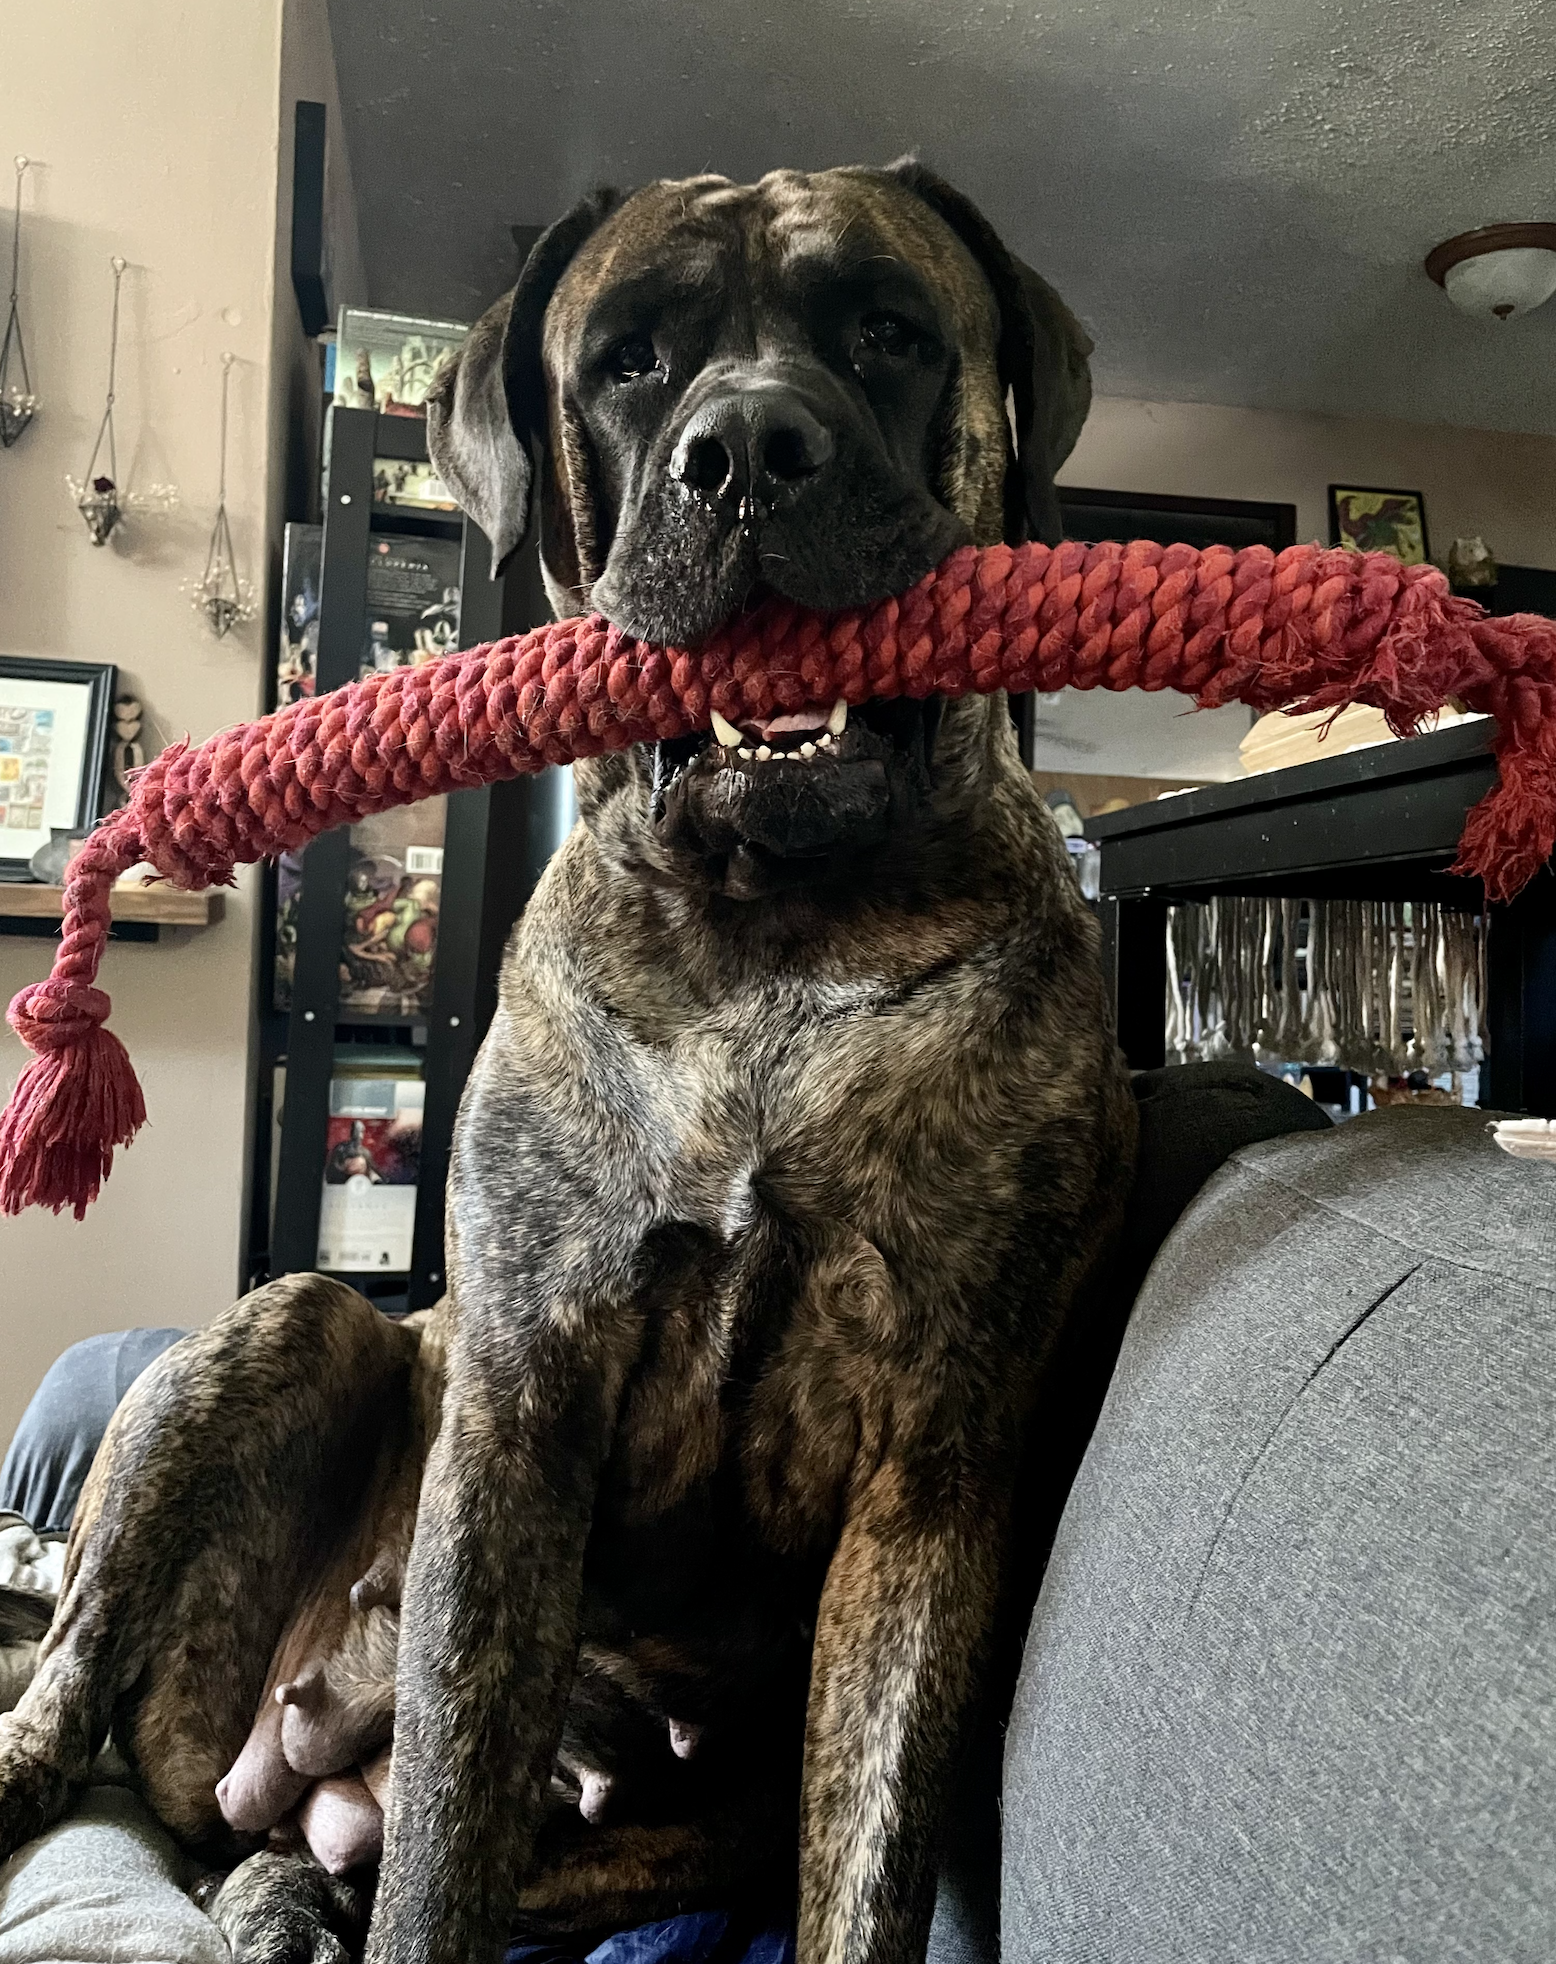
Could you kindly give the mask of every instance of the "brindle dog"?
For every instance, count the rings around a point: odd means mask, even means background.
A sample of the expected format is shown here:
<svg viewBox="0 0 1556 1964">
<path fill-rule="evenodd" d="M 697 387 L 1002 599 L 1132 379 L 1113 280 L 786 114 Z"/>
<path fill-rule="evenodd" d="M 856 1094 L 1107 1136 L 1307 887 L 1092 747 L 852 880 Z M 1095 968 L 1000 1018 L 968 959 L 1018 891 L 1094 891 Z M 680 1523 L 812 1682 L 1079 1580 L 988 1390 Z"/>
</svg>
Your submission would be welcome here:
<svg viewBox="0 0 1556 1964">
<path fill-rule="evenodd" d="M 802 1964 L 892 1964 L 921 1955 L 932 1901 L 937 1815 L 992 1623 L 1022 1429 L 1062 1324 L 1117 1215 L 1133 1160 L 1134 1108 L 1105 1019 L 1095 930 L 997 698 L 801 714 L 577 768 L 582 823 L 553 863 L 510 944 L 498 1012 L 463 1099 L 448 1197 L 450 1298 L 422 1331 L 393 1328 L 348 1291 L 314 1277 L 270 1285 L 153 1366 L 122 1407 L 91 1477 L 43 1670 L 0 1734 L 0 1854 L 57 1816 L 110 1724 L 170 1826 L 233 1861 L 211 1792 L 243 1744 L 293 1604 L 329 1573 L 336 1596 L 396 1538 L 387 1500 L 428 1455 L 403 1588 L 391 1800 L 368 1954 L 374 1964 L 480 1964 L 516 1926 L 585 1929 L 723 1897 L 764 1877 L 797 1892 Z M 733 183 L 705 177 L 587 201 L 542 237 L 514 292 L 480 322 L 429 408 L 432 455 L 504 560 L 526 531 L 533 443 L 541 453 L 544 568 L 559 610 L 595 606 L 637 633 L 688 643 L 767 589 L 826 608 L 899 592 L 959 542 L 1058 534 L 1053 477 L 1087 410 L 1087 342 L 1058 300 L 950 187 L 908 163 Z M 240 1958 L 324 1959 L 356 1939 L 362 1900 L 297 1854 L 245 1860 L 216 1901 Z M 547 1812 L 573 1685 L 585 1744 L 618 1700 L 699 1753 L 614 1824 Z"/>
</svg>

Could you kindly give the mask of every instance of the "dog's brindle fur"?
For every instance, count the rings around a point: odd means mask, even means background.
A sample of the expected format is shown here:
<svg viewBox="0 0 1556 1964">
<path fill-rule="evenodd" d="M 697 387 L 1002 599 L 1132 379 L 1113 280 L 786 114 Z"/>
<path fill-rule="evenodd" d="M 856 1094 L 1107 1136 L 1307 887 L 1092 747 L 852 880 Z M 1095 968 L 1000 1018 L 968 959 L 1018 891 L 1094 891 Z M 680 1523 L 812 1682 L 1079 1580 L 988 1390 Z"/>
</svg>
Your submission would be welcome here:
<svg viewBox="0 0 1556 1964">
<path fill-rule="evenodd" d="M 125 1400 L 94 1469 L 70 1549 L 68 1582 L 39 1678 L 0 1730 L 0 1855 L 58 1815 L 111 1722 L 168 1825 L 230 1859 L 210 1791 L 243 1742 L 290 1607 L 328 1565 L 359 1573 L 376 1494 L 433 1433 L 404 1590 L 392 1802 L 368 1953 L 374 1964 L 461 1964 L 491 1956 L 513 1926 L 594 1927 L 709 1898 L 794 1855 L 783 1837 L 790 1759 L 781 1730 L 716 1770 L 683 1817 L 570 1833 L 543 1818 L 576 1657 L 670 1656 L 694 1698 L 698 1655 L 747 1687 L 746 1717 L 784 1713 L 783 1686 L 813 1631 L 799 1788 L 799 1952 L 804 1964 L 913 1959 L 926 1941 L 938 1806 L 993 1616 L 1018 1443 L 1046 1358 L 1118 1210 L 1133 1158 L 1133 1103 L 1105 1024 L 1095 930 L 1016 750 L 1003 698 L 855 713 L 837 759 L 743 767 L 710 742 L 578 767 L 583 822 L 554 861 L 510 945 L 498 1011 L 463 1100 L 447 1201 L 451 1297 L 422 1332 L 388 1326 L 346 1289 L 314 1277 L 275 1283 L 166 1355 Z M 967 201 L 914 165 L 729 184 L 708 178 L 585 203 L 541 240 L 513 297 L 480 322 L 431 410 L 434 456 L 505 558 L 525 530 L 531 436 L 544 448 L 544 558 L 554 598 L 673 640 L 696 636 L 740 605 L 756 582 L 823 607 L 897 592 L 959 541 L 1057 533 L 1052 477 L 1085 413 L 1085 341 L 1048 289 L 1012 261 Z M 243 1958 L 325 1958 L 351 1942 L 361 1904 L 294 1855 L 245 1861 L 216 1905 Z"/>
</svg>

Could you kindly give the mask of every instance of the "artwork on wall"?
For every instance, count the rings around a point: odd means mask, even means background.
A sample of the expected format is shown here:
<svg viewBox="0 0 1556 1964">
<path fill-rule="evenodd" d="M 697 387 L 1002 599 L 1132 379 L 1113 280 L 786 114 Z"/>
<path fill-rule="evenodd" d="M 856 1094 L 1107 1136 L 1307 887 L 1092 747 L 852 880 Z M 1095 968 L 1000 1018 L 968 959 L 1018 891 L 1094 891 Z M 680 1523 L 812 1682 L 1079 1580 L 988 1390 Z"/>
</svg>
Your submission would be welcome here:
<svg viewBox="0 0 1556 1964">
<path fill-rule="evenodd" d="M 30 859 L 59 831 L 84 831 L 97 820 L 116 673 L 114 665 L 0 656 L 0 880 L 28 880 Z"/>
<path fill-rule="evenodd" d="M 1387 551 L 1409 565 L 1425 563 L 1429 557 L 1424 501 L 1420 492 L 1372 487 L 1329 485 L 1330 544 L 1358 552 Z"/>
</svg>

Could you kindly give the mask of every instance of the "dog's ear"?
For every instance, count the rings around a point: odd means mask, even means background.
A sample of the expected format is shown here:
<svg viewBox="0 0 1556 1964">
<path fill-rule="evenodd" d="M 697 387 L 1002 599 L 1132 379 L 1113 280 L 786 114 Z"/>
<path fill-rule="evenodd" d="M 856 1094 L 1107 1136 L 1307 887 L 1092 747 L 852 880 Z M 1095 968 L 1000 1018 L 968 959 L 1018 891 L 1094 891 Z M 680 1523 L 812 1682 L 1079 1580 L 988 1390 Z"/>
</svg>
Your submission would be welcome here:
<svg viewBox="0 0 1556 1964">
<path fill-rule="evenodd" d="M 475 323 L 460 350 L 444 365 L 426 399 L 427 443 L 432 464 L 455 498 L 491 540 L 494 579 L 523 540 L 530 522 L 534 473 L 529 443 L 544 444 L 547 424 L 546 388 L 541 356 L 541 333 L 546 308 L 564 271 L 584 241 L 622 201 L 621 193 L 603 188 L 589 194 L 540 236 L 528 256 L 516 286 Z"/>
<path fill-rule="evenodd" d="M 931 206 L 972 253 L 992 286 L 1000 312 L 998 374 L 1011 402 L 1014 444 L 1005 484 L 1005 538 L 1012 544 L 1030 536 L 1051 544 L 1063 537 L 1054 477 L 1076 441 L 1092 401 L 1089 357 L 1094 345 L 1070 309 L 1042 277 L 1013 256 L 972 200 L 909 156 L 887 167 L 888 174 Z"/>
</svg>

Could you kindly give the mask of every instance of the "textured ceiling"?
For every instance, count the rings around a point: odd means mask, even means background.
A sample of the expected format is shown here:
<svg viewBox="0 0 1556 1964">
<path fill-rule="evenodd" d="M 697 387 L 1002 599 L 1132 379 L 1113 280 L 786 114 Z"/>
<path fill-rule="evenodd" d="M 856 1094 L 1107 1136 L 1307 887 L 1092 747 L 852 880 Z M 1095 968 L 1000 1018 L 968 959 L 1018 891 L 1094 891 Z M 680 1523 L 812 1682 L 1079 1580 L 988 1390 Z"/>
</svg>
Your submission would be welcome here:
<svg viewBox="0 0 1556 1964">
<path fill-rule="evenodd" d="M 1461 317 L 1421 272 L 1422 255 L 1441 238 L 1487 222 L 1556 217 L 1556 29 L 1548 0 L 1029 0 L 372 0 L 330 0 L 348 140 L 375 303 L 470 318 L 513 278 L 508 225 L 546 223 L 587 187 L 713 169 L 744 180 L 774 166 L 886 160 L 911 148 L 978 199 L 1015 249 L 1049 275 L 1095 333 L 1097 384 L 1108 393 L 1556 432 L 1556 302 L 1506 328 Z"/>
</svg>

